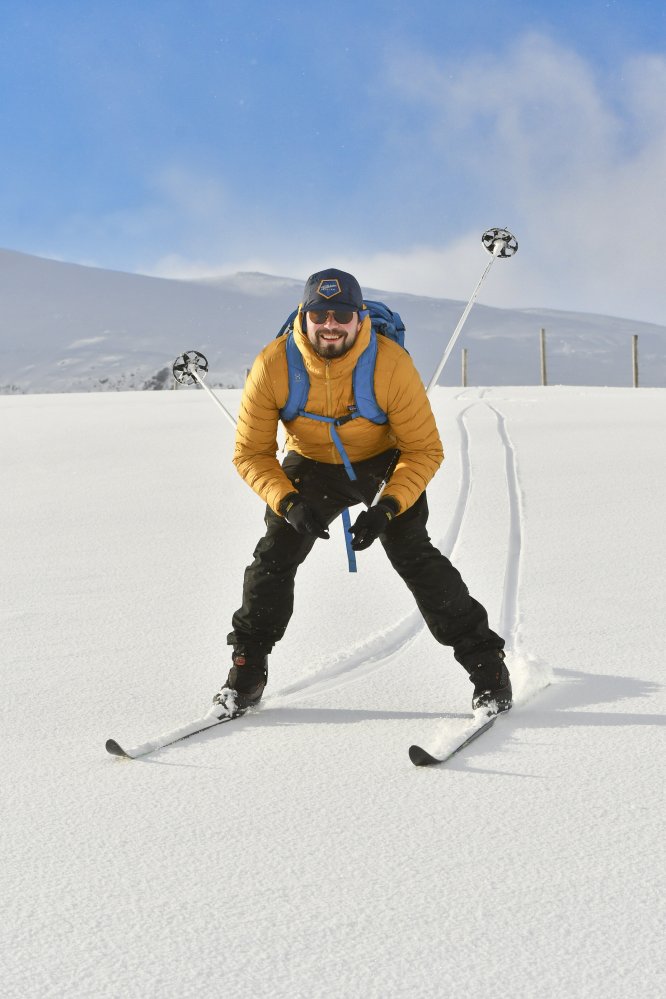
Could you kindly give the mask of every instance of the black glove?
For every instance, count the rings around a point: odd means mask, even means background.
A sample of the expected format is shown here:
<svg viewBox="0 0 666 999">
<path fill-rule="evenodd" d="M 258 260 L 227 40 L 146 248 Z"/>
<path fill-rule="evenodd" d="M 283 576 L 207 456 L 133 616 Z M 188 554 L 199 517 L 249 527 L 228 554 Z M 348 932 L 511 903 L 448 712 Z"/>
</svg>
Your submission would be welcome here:
<svg viewBox="0 0 666 999">
<path fill-rule="evenodd" d="M 352 549 L 358 551 L 368 548 L 386 529 L 389 523 L 399 513 L 399 503 L 391 497 L 386 497 L 375 505 L 360 513 L 354 524 L 350 527 L 350 532 L 353 536 Z"/>
<path fill-rule="evenodd" d="M 329 539 L 330 535 L 326 524 L 308 502 L 301 497 L 298 492 L 287 494 L 279 504 L 279 512 L 296 531 L 301 534 L 314 536 L 323 539 Z"/>
</svg>

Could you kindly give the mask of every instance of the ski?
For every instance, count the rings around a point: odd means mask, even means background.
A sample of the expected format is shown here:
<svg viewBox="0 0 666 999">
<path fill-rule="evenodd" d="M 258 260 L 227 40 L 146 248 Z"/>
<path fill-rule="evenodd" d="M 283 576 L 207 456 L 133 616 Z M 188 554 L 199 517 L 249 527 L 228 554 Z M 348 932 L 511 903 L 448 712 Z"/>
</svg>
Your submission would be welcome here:
<svg viewBox="0 0 666 999">
<path fill-rule="evenodd" d="M 483 733 L 489 730 L 494 724 L 498 715 L 493 715 L 482 724 L 461 740 L 454 748 L 449 750 L 440 756 L 431 754 L 421 746 L 415 745 L 410 746 L 409 751 L 409 756 L 412 763 L 416 766 L 429 766 L 446 762 L 476 739 Z"/>
<path fill-rule="evenodd" d="M 245 712 L 241 711 L 233 715 L 222 718 L 211 716 L 204 716 L 194 721 L 148 741 L 140 745 L 127 749 L 123 748 L 116 740 L 112 739 L 107 740 L 105 749 L 112 755 L 123 758 L 135 759 L 174 744 L 206 730 L 242 717 Z"/>
</svg>

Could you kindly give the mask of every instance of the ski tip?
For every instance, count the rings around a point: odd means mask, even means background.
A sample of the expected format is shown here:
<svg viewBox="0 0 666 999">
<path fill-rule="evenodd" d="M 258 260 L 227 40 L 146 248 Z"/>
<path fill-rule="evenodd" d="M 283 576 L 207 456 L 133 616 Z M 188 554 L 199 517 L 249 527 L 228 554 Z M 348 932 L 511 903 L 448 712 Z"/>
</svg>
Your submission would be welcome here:
<svg viewBox="0 0 666 999">
<path fill-rule="evenodd" d="M 421 747 L 413 744 L 409 749 L 409 756 L 412 763 L 416 766 L 426 766 L 441 762 L 434 757 Z"/>
<path fill-rule="evenodd" d="M 108 739 L 105 747 L 108 753 L 115 756 L 123 758 L 130 758 L 123 748 L 113 739 Z"/>
</svg>

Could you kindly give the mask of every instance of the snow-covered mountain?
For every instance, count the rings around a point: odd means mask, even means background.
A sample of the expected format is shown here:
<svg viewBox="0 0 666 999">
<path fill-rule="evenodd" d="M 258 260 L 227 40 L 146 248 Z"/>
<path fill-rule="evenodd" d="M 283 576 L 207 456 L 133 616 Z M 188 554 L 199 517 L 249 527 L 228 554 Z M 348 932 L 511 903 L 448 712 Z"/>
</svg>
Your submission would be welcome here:
<svg viewBox="0 0 666 999">
<path fill-rule="evenodd" d="M 0 250 L 0 392 L 50 392 L 171 387 L 170 364 L 183 350 L 199 349 L 209 357 L 212 385 L 234 387 L 242 385 L 247 367 L 301 298 L 304 276 L 294 279 L 247 272 L 213 280 L 172 280 L 105 270 Z M 539 380 L 539 328 L 548 332 L 548 379 L 550 384 L 631 385 L 631 335 L 639 334 L 641 386 L 666 385 L 666 326 L 597 315 L 534 309 L 499 309 L 476 303 L 439 384 L 460 385 L 460 350 L 464 345 L 469 351 L 469 384 L 476 385 L 538 384 Z M 429 379 L 466 303 L 418 296 L 383 289 L 363 288 L 368 297 L 383 300 L 402 315 L 408 329 L 408 347 L 425 381 Z M 488 283 L 502 280 L 501 267 L 517 265 L 499 262 L 488 277 Z M 477 277 L 470 274 L 470 292 Z"/>
</svg>

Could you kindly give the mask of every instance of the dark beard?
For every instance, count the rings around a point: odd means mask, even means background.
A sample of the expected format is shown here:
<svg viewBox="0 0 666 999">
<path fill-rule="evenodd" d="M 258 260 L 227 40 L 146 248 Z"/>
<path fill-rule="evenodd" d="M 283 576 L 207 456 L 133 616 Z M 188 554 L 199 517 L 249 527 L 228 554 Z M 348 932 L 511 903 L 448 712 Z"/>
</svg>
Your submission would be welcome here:
<svg viewBox="0 0 666 999">
<path fill-rule="evenodd" d="M 342 336 L 342 340 L 334 343 L 323 341 L 318 333 L 315 337 L 316 343 L 314 346 L 315 352 L 324 359 L 330 359 L 343 356 L 349 350 L 351 345 L 347 346 L 347 331 L 334 327 L 326 332 L 334 333 Z"/>
</svg>

